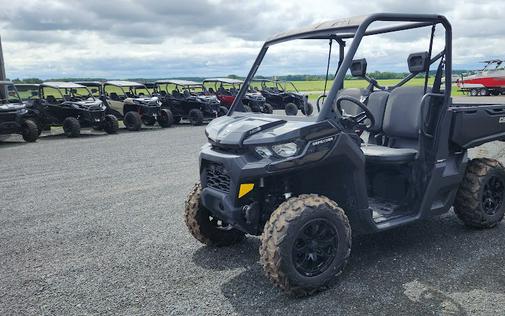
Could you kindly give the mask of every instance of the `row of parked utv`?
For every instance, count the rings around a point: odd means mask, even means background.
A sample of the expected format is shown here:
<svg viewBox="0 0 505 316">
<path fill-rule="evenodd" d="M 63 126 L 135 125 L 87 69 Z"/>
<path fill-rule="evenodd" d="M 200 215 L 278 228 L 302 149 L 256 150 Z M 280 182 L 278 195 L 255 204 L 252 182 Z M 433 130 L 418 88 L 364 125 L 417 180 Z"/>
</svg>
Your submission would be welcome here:
<svg viewBox="0 0 505 316">
<path fill-rule="evenodd" d="M 192 125 L 200 125 L 227 113 L 243 83 L 241 80 L 224 78 L 205 79 L 202 83 L 184 80 L 163 80 L 147 83 L 140 83 L 131 81 L 79 82 L 47 82 L 40 84 L 14 84 L 8 81 L 0 81 L 0 135 L 21 134 L 26 142 L 35 142 L 43 130 L 50 130 L 51 126 L 62 126 L 65 135 L 69 137 L 78 137 L 82 127 L 91 128 L 113 134 L 118 131 L 120 119 L 129 131 L 139 131 L 143 125 L 152 126 L 157 123 L 162 129 L 187 119 Z M 308 100 L 308 96 L 300 93 L 292 83 L 261 79 L 257 81 L 257 86 L 249 89 L 242 100 L 241 111 L 272 114 L 274 109 L 284 109 L 287 115 L 297 115 L 299 111 L 309 116 L 314 111 Z M 293 91 L 287 92 L 288 83 Z"/>
</svg>

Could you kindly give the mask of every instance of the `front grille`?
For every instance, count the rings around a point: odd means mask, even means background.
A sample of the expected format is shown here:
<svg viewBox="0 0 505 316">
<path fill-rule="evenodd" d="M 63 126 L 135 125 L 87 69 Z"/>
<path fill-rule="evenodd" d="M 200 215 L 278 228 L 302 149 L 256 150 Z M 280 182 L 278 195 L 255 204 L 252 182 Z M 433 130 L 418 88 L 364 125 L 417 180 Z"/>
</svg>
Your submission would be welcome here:
<svg viewBox="0 0 505 316">
<path fill-rule="evenodd" d="M 103 117 L 104 112 L 102 111 L 92 111 L 90 112 L 92 119 L 93 117 L 93 120 L 97 121 L 101 121 Z"/>
<path fill-rule="evenodd" d="M 226 170 L 223 165 L 211 163 L 211 164 L 207 165 L 206 170 L 206 176 L 207 186 L 225 193 L 230 193 L 230 188 L 231 180 Z"/>
</svg>

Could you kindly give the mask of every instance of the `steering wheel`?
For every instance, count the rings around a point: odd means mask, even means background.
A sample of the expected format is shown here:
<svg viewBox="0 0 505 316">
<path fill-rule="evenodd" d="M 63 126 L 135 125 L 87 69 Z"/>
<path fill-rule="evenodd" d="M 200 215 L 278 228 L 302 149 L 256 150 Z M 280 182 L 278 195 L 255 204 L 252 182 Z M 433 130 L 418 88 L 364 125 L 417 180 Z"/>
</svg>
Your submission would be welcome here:
<svg viewBox="0 0 505 316">
<path fill-rule="evenodd" d="M 361 102 L 355 98 L 350 96 L 342 96 L 337 99 L 336 103 L 336 107 L 339 112 L 342 113 L 344 121 L 349 122 L 353 125 L 349 127 L 361 130 L 367 130 L 367 131 L 375 125 L 375 118 L 366 105 Z M 348 101 L 353 103 L 364 111 L 355 115 L 348 115 L 342 112 L 341 103 L 344 101 Z M 365 123 L 367 118 L 369 120 L 369 124 Z"/>
<path fill-rule="evenodd" d="M 320 107 L 322 102 L 324 102 L 324 101 L 327 96 L 326 94 L 323 94 L 321 95 L 317 98 L 316 105 L 319 112 L 320 112 Z"/>
</svg>

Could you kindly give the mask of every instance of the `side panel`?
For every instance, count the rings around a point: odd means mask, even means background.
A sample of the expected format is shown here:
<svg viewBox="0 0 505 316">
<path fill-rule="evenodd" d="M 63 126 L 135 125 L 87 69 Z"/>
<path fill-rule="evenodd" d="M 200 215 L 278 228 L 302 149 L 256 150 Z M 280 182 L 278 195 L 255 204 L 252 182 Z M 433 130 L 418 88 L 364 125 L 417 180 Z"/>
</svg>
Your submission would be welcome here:
<svg viewBox="0 0 505 316">
<path fill-rule="evenodd" d="M 442 214 L 448 211 L 452 206 L 459 186 L 463 178 L 468 160 L 467 152 L 464 151 L 451 156 L 447 159 L 436 163 L 431 173 L 431 177 L 428 183 L 421 206 L 421 217 L 429 217 Z"/>
<path fill-rule="evenodd" d="M 464 148 L 471 148 L 492 141 L 505 139 L 505 105 L 494 105 L 490 106 L 474 106 L 454 107 L 450 109 L 453 113 L 451 140 L 456 144 Z"/>
<path fill-rule="evenodd" d="M 120 113 L 123 113 L 123 102 L 121 101 L 117 101 L 109 99 L 107 99 L 107 103 L 109 104 L 110 108 Z"/>
</svg>

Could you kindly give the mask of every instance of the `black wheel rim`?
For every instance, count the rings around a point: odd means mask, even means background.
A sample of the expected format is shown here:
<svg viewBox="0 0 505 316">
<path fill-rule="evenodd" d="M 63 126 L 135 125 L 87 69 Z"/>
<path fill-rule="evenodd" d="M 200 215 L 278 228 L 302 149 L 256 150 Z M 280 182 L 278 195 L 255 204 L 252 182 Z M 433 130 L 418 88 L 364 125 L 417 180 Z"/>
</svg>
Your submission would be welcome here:
<svg viewBox="0 0 505 316">
<path fill-rule="evenodd" d="M 482 197 L 482 206 L 485 213 L 489 215 L 495 215 L 498 210 L 502 207 L 505 193 L 505 186 L 504 182 L 502 178 L 498 176 L 491 176 L 488 180 L 484 186 Z"/>
<path fill-rule="evenodd" d="M 307 222 L 298 233 L 294 243 L 292 252 L 293 260 L 296 270 L 301 274 L 308 277 L 314 277 L 324 272 L 332 263 L 337 253 L 338 245 L 338 238 L 336 228 L 324 219 L 317 219 Z"/>
</svg>

